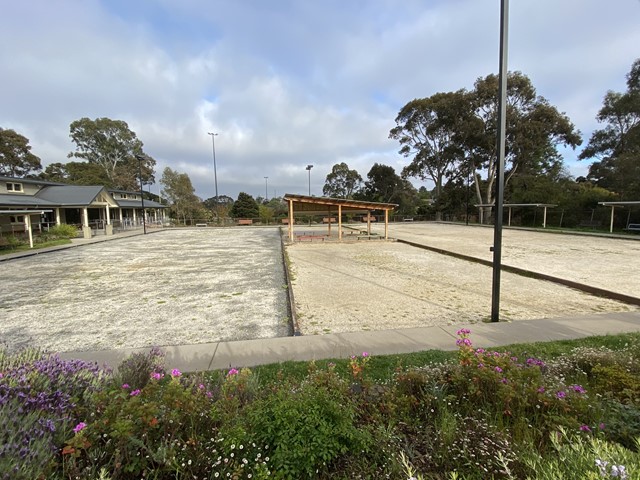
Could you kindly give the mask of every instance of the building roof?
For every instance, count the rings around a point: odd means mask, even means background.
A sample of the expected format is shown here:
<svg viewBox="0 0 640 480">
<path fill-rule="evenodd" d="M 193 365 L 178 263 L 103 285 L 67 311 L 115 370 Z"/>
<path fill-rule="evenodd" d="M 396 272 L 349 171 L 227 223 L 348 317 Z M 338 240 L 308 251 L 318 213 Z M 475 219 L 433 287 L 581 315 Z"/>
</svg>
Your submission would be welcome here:
<svg viewBox="0 0 640 480">
<path fill-rule="evenodd" d="M 640 201 L 609 201 L 607 202 L 599 202 L 600 205 L 607 206 L 633 206 L 640 205 Z"/>
<path fill-rule="evenodd" d="M 87 206 L 94 202 L 96 198 L 104 188 L 100 186 L 85 186 L 66 185 L 62 186 L 47 186 L 38 192 L 35 196 L 42 199 L 61 206 Z"/>
<path fill-rule="evenodd" d="M 38 179 L 30 178 L 24 178 L 12 177 L 0 176 L 0 181 L 31 184 L 40 185 L 65 185 L 57 182 L 46 181 Z"/>
<path fill-rule="evenodd" d="M 116 201 L 120 207 L 127 208 L 141 208 L 142 204 L 141 200 L 129 200 L 117 199 Z M 168 208 L 167 206 L 151 200 L 145 199 L 144 204 L 145 208 Z"/>
<path fill-rule="evenodd" d="M 56 204 L 44 199 L 38 198 L 30 195 L 18 194 L 0 194 L 0 206 L 5 207 L 34 207 L 32 208 L 53 207 L 58 205 Z"/>
</svg>

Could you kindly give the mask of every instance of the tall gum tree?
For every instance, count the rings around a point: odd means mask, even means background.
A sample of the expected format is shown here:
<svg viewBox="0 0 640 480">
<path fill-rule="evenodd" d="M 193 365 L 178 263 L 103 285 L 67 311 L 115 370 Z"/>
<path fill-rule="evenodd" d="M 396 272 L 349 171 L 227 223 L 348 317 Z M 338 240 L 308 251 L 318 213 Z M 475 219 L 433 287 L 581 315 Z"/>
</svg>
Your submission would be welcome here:
<svg viewBox="0 0 640 480">
<path fill-rule="evenodd" d="M 136 189 L 140 168 L 142 171 L 142 182 L 146 184 L 154 183 L 154 175 L 155 159 L 143 153 L 143 144 L 134 132 L 130 130 L 128 124 L 121 120 L 114 120 L 105 117 L 92 120 L 86 117 L 70 123 L 70 137 L 76 145 L 76 151 L 68 154 L 69 158 L 73 157 L 82 159 L 100 166 L 104 171 L 110 187 L 128 190 Z M 141 169 L 136 156 L 143 156 Z"/>
<path fill-rule="evenodd" d="M 10 177 L 22 178 L 33 175 L 42 170 L 41 159 L 31 152 L 31 147 L 27 138 L 12 129 L 6 129 L 0 128 L 0 175 Z"/>
<path fill-rule="evenodd" d="M 520 72 L 509 72 L 507 82 L 507 115 L 505 165 L 505 187 L 518 172 L 530 174 L 545 174 L 561 165 L 562 159 L 557 150 L 558 144 L 574 148 L 581 144 L 581 136 L 567 116 L 560 112 L 543 97 L 536 94 L 536 90 L 528 77 Z M 497 172 L 497 144 L 498 76 L 491 74 L 476 81 L 471 96 L 472 106 L 476 116 L 481 122 L 481 130 L 468 137 L 467 149 L 473 163 L 474 186 L 478 203 L 494 204 L 495 183 Z M 485 218 L 489 218 L 490 210 L 488 209 Z M 480 177 L 483 173 L 487 176 L 485 180 Z"/>
<path fill-rule="evenodd" d="M 434 195 L 436 200 L 440 197 L 444 181 L 456 178 L 464 169 L 466 154 L 464 146 L 468 135 L 479 128 L 478 119 L 474 116 L 469 95 L 464 89 L 455 92 L 437 93 L 427 98 L 415 99 L 406 104 L 400 111 L 395 119 L 396 125 L 390 132 L 389 137 L 398 141 L 401 146 L 399 153 L 406 157 L 412 157 L 411 163 L 402 170 L 402 177 L 415 177 L 424 180 L 430 179 L 435 184 Z"/>
<path fill-rule="evenodd" d="M 640 200 L 640 57 L 632 64 L 631 69 L 627 76 L 627 91 L 623 93 L 610 91 L 604 96 L 603 105 L 596 117 L 599 123 L 604 124 L 604 128 L 594 131 L 587 145 L 578 157 L 582 160 L 597 159 L 590 166 L 587 178 L 599 186 L 616 192 L 621 200 Z"/>
</svg>

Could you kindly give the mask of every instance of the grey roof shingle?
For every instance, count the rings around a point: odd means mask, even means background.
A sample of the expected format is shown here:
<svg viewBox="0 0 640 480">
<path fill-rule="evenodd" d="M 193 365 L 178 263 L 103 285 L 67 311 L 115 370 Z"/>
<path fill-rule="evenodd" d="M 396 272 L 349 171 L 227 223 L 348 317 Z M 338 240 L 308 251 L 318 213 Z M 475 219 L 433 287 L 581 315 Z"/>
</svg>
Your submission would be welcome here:
<svg viewBox="0 0 640 480">
<path fill-rule="evenodd" d="M 93 202 L 104 187 L 98 186 L 47 186 L 40 190 L 35 196 L 39 198 L 61 206 L 85 206 L 89 205 Z"/>
<path fill-rule="evenodd" d="M 16 194 L 0 194 L 0 206 L 5 207 L 32 207 L 36 208 L 57 206 L 57 204 L 44 199 L 28 195 Z"/>
</svg>

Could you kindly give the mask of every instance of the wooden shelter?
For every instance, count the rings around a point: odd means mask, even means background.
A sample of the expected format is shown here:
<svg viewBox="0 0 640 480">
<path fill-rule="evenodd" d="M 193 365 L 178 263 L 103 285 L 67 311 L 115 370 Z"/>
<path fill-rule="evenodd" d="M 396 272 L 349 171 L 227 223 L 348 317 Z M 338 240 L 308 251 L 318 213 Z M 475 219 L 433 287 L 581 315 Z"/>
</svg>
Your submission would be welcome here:
<svg viewBox="0 0 640 480">
<path fill-rule="evenodd" d="M 328 219 L 327 223 L 330 236 L 332 221 L 332 215 L 337 213 L 338 229 L 338 240 L 342 241 L 342 215 L 347 213 L 352 214 L 365 214 L 367 221 L 367 233 L 371 236 L 371 211 L 384 211 L 385 227 L 384 239 L 388 239 L 388 214 L 398 206 L 397 204 L 362 201 L 347 199 L 342 199 L 323 197 L 318 197 L 290 194 L 285 194 L 284 199 L 288 204 L 288 226 L 289 240 L 294 241 L 294 213 L 305 215 L 327 215 Z"/>
</svg>

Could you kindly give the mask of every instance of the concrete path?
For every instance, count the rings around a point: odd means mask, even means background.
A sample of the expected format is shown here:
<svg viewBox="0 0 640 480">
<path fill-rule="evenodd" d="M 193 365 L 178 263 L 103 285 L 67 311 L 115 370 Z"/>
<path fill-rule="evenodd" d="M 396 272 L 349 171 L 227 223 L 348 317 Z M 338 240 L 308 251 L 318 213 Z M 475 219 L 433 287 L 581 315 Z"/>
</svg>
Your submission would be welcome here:
<svg viewBox="0 0 640 480">
<path fill-rule="evenodd" d="M 167 369 L 177 368 L 184 372 L 188 372 L 245 367 L 295 360 L 302 361 L 344 358 L 366 352 L 372 355 L 383 355 L 416 352 L 432 349 L 455 350 L 456 330 L 467 327 L 471 330 L 470 338 L 476 348 L 489 348 L 517 343 L 575 339 L 589 336 L 640 332 L 640 312 L 625 312 L 556 319 L 525 320 L 511 323 L 483 323 L 466 326 L 462 325 L 442 327 L 432 327 L 366 332 L 289 337 L 164 347 Z M 60 356 L 69 359 L 80 359 L 116 367 L 125 358 L 135 352 L 144 352 L 150 349 L 124 349 L 120 350 L 85 352 L 67 352 Z"/>
</svg>

